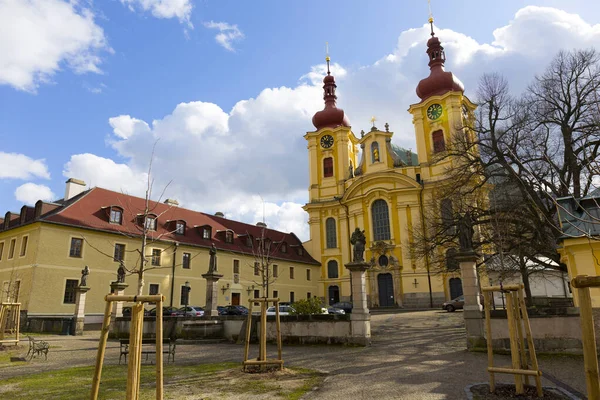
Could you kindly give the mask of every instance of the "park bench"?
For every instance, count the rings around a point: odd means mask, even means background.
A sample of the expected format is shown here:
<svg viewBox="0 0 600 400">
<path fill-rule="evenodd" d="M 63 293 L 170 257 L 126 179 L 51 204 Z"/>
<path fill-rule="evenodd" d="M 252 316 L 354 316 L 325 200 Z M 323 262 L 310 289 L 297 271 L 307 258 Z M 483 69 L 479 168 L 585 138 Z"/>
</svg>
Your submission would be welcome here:
<svg viewBox="0 0 600 400">
<path fill-rule="evenodd" d="M 36 340 L 32 337 L 28 335 L 29 343 L 29 349 L 27 354 L 25 358 L 29 357 L 30 360 L 36 355 L 44 354 L 46 360 L 47 360 L 47 356 L 49 349 L 49 344 L 45 341 L 40 340 Z"/>
<path fill-rule="evenodd" d="M 162 353 L 167 355 L 167 364 L 170 358 L 174 364 L 176 345 L 176 339 L 163 339 L 163 349 Z M 142 339 L 142 355 L 146 355 L 146 362 L 148 359 L 148 354 L 156 354 L 156 339 Z M 119 364 L 121 363 L 121 359 L 124 355 L 125 359 L 125 362 L 127 362 L 127 356 L 129 353 L 129 339 L 120 339 L 120 351 Z"/>
</svg>

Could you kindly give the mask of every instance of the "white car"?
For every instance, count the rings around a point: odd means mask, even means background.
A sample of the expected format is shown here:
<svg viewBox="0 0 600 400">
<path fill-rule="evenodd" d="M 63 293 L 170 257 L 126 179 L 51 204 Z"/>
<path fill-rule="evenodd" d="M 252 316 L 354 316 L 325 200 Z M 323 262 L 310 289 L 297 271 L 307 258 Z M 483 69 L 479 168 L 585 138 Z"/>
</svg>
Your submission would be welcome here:
<svg viewBox="0 0 600 400">
<path fill-rule="evenodd" d="M 289 305 L 279 305 L 279 315 L 289 315 L 291 311 L 292 312 L 295 311 L 293 307 Z M 266 315 L 268 316 L 272 315 L 276 315 L 276 311 L 275 306 L 272 306 L 267 309 L 267 311 Z"/>
</svg>

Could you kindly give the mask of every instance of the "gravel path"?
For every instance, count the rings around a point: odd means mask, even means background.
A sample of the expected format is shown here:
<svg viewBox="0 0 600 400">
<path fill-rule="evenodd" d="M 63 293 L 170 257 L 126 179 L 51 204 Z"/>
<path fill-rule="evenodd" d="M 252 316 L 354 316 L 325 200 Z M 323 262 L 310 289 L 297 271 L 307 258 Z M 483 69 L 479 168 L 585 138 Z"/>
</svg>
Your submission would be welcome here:
<svg viewBox="0 0 600 400">
<path fill-rule="evenodd" d="M 328 374 L 323 385 L 305 397 L 305 399 L 342 399 L 346 400 L 371 399 L 465 399 L 464 389 L 467 385 L 487 381 L 487 355 L 483 353 L 471 353 L 466 351 L 462 312 L 423 311 L 394 314 L 372 315 L 372 346 L 366 348 L 322 345 L 308 346 L 284 346 L 284 358 L 286 365 L 320 370 Z M 0 379 L 42 371 L 77 366 L 94 365 L 99 332 L 87 332 L 83 337 L 45 335 L 40 337 L 49 342 L 51 346 L 48 360 L 35 359 L 30 363 L 0 367 Z M 582 356 L 540 356 L 539 360 L 541 371 L 553 380 L 543 379 L 543 386 L 555 386 L 561 384 L 581 393 L 585 393 L 585 382 Z M 203 363 L 227 361 L 241 362 L 243 355 L 243 346 L 231 344 L 182 344 L 177 345 L 176 363 Z M 119 346 L 117 342 L 108 342 L 105 364 L 118 364 Z M 495 355 L 496 365 L 509 365 L 511 359 L 507 356 Z M 499 382 L 514 382 L 510 375 L 496 375 Z M 270 348 L 271 354 L 276 354 L 276 349 Z"/>
</svg>

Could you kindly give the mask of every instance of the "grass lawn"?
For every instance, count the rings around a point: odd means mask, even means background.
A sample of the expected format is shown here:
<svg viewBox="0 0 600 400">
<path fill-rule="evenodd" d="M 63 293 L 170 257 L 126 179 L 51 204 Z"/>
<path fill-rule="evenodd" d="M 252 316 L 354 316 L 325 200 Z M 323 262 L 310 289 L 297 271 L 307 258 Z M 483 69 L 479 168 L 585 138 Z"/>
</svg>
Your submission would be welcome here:
<svg viewBox="0 0 600 400">
<path fill-rule="evenodd" d="M 216 364 L 184 365 L 164 365 L 164 399 L 245 399 L 297 399 L 323 381 L 324 376 L 316 371 L 294 368 L 262 374 L 250 374 L 241 372 L 241 363 L 220 363 Z M 0 399 L 89 399 L 94 367 L 77 367 L 0 380 Z M 99 399 L 123 399 L 125 394 L 127 365 L 105 365 L 103 369 Z M 140 399 L 155 399 L 155 365 L 142 365 L 141 392 Z"/>
</svg>

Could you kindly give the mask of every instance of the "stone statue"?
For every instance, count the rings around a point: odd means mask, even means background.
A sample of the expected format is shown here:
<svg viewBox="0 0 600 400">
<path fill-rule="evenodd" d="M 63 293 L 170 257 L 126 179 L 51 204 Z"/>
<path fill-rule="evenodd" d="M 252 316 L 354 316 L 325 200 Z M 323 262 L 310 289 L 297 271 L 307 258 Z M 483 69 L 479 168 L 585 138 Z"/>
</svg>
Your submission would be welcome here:
<svg viewBox="0 0 600 400">
<path fill-rule="evenodd" d="M 217 258 L 216 256 L 217 250 L 213 242 L 212 245 L 209 251 L 210 257 L 209 265 L 208 274 L 212 274 L 217 273 Z"/>
<path fill-rule="evenodd" d="M 117 271 L 117 283 L 124 283 L 125 281 L 126 270 L 125 269 L 122 263 L 121 263 Z"/>
<path fill-rule="evenodd" d="M 473 221 L 471 217 L 469 212 L 466 212 L 464 216 L 460 218 L 459 223 L 458 229 L 460 249 L 462 252 L 473 251 L 473 232 L 474 234 L 473 225 Z"/>
<path fill-rule="evenodd" d="M 353 167 L 352 162 L 350 162 L 349 169 L 349 179 L 353 178 L 354 176 L 354 171 Z"/>
<path fill-rule="evenodd" d="M 353 262 L 364 262 L 364 254 L 365 248 L 366 238 L 364 234 L 364 230 L 362 231 L 357 227 L 353 233 L 350 240 L 351 244 L 354 246 L 353 253 Z"/>
<path fill-rule="evenodd" d="M 82 276 L 81 277 L 80 286 L 84 287 L 87 286 L 87 278 L 90 272 L 89 267 L 88 268 L 87 264 L 81 272 Z"/>
</svg>

